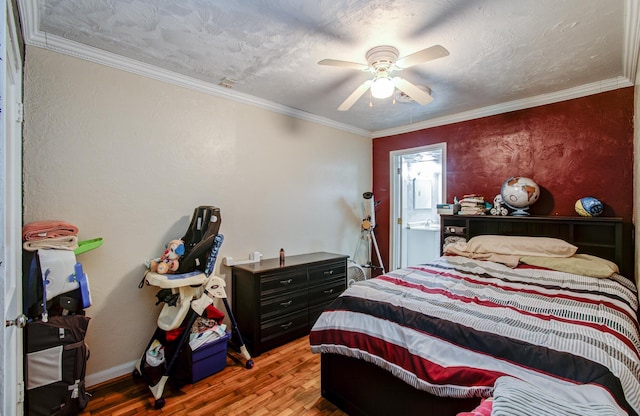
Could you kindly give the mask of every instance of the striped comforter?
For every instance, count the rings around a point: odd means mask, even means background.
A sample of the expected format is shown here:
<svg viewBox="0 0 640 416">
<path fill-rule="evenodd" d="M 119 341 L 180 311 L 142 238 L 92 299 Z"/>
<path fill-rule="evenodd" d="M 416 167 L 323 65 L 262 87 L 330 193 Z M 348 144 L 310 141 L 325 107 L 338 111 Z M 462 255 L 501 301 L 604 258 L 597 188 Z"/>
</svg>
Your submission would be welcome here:
<svg viewBox="0 0 640 416">
<path fill-rule="evenodd" d="M 637 319 L 638 301 L 635 286 L 625 278 L 615 275 L 608 279 L 599 279 L 535 268 L 509 268 L 500 264 L 454 256 L 445 256 L 432 263 L 398 270 L 376 278 L 357 283 L 348 289 L 319 317 L 310 334 L 311 350 L 316 353 L 335 353 L 363 359 L 386 369 L 412 386 L 436 395 L 452 397 L 492 396 L 495 379 L 507 375 L 559 392 L 567 391 L 576 402 L 611 404 L 633 416 L 640 414 L 640 338 Z"/>
</svg>

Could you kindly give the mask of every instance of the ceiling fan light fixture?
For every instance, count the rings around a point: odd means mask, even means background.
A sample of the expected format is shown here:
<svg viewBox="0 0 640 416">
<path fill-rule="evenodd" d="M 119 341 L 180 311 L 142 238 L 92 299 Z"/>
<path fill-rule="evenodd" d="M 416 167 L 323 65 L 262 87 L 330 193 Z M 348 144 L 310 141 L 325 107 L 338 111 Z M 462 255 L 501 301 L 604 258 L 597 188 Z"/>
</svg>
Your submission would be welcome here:
<svg viewBox="0 0 640 416">
<path fill-rule="evenodd" d="M 374 80 L 371 86 L 371 93 L 373 97 L 380 99 L 384 99 L 390 97 L 393 93 L 395 89 L 395 86 L 392 80 L 388 77 L 379 77 Z"/>
<path fill-rule="evenodd" d="M 400 91 L 406 95 L 402 98 L 407 102 L 415 101 L 421 105 L 428 105 L 433 99 L 429 92 L 423 90 L 401 77 L 390 77 L 394 71 L 408 68 L 415 65 L 448 56 L 449 52 L 443 46 L 435 45 L 398 59 L 398 50 L 392 46 L 382 45 L 370 49 L 366 54 L 368 65 L 346 61 L 323 59 L 317 64 L 350 68 L 372 73 L 373 77 L 367 80 L 354 90 L 336 110 L 341 111 L 347 111 L 369 90 L 370 106 L 373 106 L 371 98 L 384 99 L 392 96 L 396 90 Z M 398 98 L 397 94 L 393 101 L 394 105 Z"/>
</svg>

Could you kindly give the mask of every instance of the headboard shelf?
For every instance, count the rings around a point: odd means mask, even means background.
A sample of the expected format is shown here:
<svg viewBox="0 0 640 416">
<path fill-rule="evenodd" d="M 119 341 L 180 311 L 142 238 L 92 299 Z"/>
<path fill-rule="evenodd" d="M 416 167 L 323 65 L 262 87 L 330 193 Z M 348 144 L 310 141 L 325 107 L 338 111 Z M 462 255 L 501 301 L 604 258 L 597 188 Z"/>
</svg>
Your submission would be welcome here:
<svg viewBox="0 0 640 416">
<path fill-rule="evenodd" d="M 592 254 L 613 261 L 619 265 L 622 274 L 632 280 L 634 279 L 633 254 L 634 246 L 632 228 L 630 224 L 625 224 L 621 218 L 607 217 L 563 217 L 557 216 L 539 217 L 535 216 L 441 215 L 441 247 L 446 237 L 454 235 L 469 239 L 478 235 L 494 234 L 499 235 L 554 237 L 564 240 L 578 247 L 578 253 Z"/>
</svg>

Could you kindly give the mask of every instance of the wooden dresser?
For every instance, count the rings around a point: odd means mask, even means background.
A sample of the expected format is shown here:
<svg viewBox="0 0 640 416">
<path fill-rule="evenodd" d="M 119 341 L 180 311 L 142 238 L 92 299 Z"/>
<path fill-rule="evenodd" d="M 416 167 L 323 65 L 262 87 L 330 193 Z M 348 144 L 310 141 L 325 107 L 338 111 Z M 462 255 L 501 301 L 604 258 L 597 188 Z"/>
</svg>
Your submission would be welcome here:
<svg viewBox="0 0 640 416">
<path fill-rule="evenodd" d="M 303 255 L 287 256 L 283 266 L 277 258 L 263 260 L 258 263 L 232 266 L 232 309 L 240 331 L 247 347 L 253 355 L 257 355 L 309 333 L 310 329 L 320 314 L 328 304 L 346 289 L 346 267 L 348 255 L 319 252 Z"/>
</svg>

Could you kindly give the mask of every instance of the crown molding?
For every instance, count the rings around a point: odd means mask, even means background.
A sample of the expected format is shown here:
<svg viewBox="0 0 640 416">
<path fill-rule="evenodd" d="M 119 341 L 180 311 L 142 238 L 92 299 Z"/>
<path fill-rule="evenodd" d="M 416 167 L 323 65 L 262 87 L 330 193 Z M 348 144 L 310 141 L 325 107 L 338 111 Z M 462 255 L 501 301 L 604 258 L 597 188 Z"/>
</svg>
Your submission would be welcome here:
<svg viewBox="0 0 640 416">
<path fill-rule="evenodd" d="M 625 0 L 623 56 L 623 75 L 613 79 L 600 81 L 560 91 L 499 104 L 452 115 L 440 117 L 395 128 L 375 131 L 370 131 L 266 100 L 257 97 L 203 81 L 72 41 L 55 35 L 47 34 L 39 30 L 39 10 L 37 1 L 18 1 L 25 44 L 42 48 L 150 78 L 180 86 L 222 98 L 261 108 L 278 113 L 334 128 L 365 137 L 377 138 L 400 134 L 499 114 L 563 101 L 635 85 L 640 51 L 640 0 Z"/>
<path fill-rule="evenodd" d="M 622 76 L 612 79 L 600 81 L 556 92 L 472 110 L 467 112 L 432 119 L 391 129 L 372 131 L 372 139 L 405 133 L 494 115 L 563 101 L 635 85 L 640 57 L 640 0 L 625 0 L 624 9 L 624 27 Z"/>
<path fill-rule="evenodd" d="M 635 83 L 636 79 L 640 56 L 640 0 L 626 0 L 624 7 L 625 19 L 624 24 L 625 26 L 623 44 L 623 76 L 628 79 L 631 83 Z"/>
<path fill-rule="evenodd" d="M 211 95 L 264 109 L 285 115 L 334 128 L 365 137 L 371 137 L 370 131 L 323 117 L 257 97 L 183 75 L 106 51 L 69 40 L 59 36 L 45 33 L 38 29 L 39 13 L 37 2 L 21 1 L 19 3 L 25 42 L 27 44 L 110 67 L 172 84 Z"/>
<path fill-rule="evenodd" d="M 406 133 L 429 128 L 485 117 L 501 114 L 505 113 L 559 102 L 591 95 L 626 87 L 633 86 L 631 81 L 623 77 L 618 77 L 613 79 L 596 82 L 560 91 L 508 102 L 486 107 L 476 109 L 456 114 L 449 116 L 445 116 L 395 128 L 376 131 L 372 132 L 372 138 L 378 138 Z"/>
</svg>

